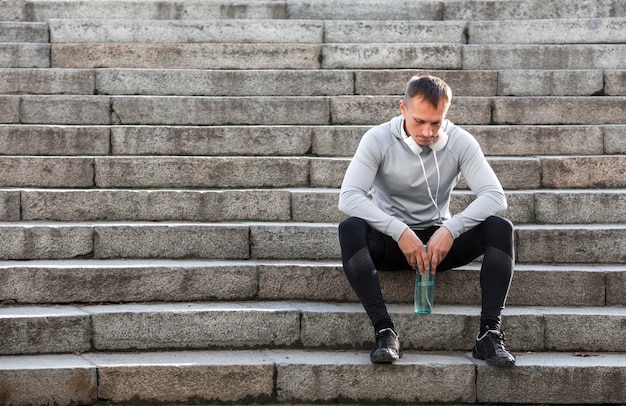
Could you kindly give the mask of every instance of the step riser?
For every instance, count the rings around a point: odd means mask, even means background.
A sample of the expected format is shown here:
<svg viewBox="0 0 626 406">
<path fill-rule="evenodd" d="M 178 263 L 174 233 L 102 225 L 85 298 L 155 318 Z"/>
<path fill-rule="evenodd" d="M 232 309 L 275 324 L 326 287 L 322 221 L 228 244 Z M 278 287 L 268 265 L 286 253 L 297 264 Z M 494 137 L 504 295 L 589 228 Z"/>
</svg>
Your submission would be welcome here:
<svg viewBox="0 0 626 406">
<path fill-rule="evenodd" d="M 63 303 L 183 301 L 278 300 L 299 300 L 349 302 L 358 302 L 339 264 L 323 266 L 257 265 L 251 264 L 225 265 L 147 265 L 130 267 L 122 263 L 115 266 L 103 267 L 97 265 L 59 267 L 54 265 L 34 267 L 24 266 L 4 266 L 1 279 L 0 302 L 31 303 L 37 304 Z M 626 306 L 623 292 L 626 287 L 626 272 L 619 270 L 586 270 L 565 268 L 529 270 L 527 266 L 517 265 L 507 301 L 509 306 Z M 480 305 L 478 265 L 438 274 L 435 304 Z M 413 297 L 414 273 L 409 272 L 383 272 L 379 274 L 385 299 L 389 303 L 412 303 Z M 568 286 L 566 290 L 554 290 L 553 286 Z"/>
<path fill-rule="evenodd" d="M 26 23 L 16 22 L 4 22 L 8 20 L 2 13 L 2 6 L 0 6 L 0 43 L 4 42 L 9 43 L 45 43 L 49 42 L 48 23 L 34 23 L 30 22 Z M 7 1 L 3 1 L 3 3 L 10 3 Z"/>
<path fill-rule="evenodd" d="M 26 44 L 0 43 L 0 68 L 50 68 L 50 46 L 47 44 Z"/>
</svg>

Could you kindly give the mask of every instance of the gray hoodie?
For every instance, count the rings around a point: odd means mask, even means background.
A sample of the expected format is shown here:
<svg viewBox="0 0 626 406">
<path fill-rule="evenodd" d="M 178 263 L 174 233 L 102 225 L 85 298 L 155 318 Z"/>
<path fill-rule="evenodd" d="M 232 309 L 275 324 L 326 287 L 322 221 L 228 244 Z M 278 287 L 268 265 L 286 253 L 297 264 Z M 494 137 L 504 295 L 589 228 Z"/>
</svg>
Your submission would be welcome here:
<svg viewBox="0 0 626 406">
<path fill-rule="evenodd" d="M 424 229 L 434 225 L 442 225 L 450 230 L 454 238 L 477 225 L 488 217 L 499 213 L 507 208 L 506 199 L 501 185 L 474 137 L 446 119 L 440 129 L 447 133 L 449 138 L 443 149 L 436 152 L 424 146 L 420 155 L 423 162 L 423 168 L 419 159 L 402 140 L 407 136 L 404 130 L 404 119 L 400 115 L 386 123 L 376 126 L 365 133 L 345 174 L 340 192 L 339 209 L 348 215 L 362 218 L 375 229 L 390 236 L 397 241 L 406 228 Z M 451 193 L 461 175 L 477 198 L 461 212 L 451 217 L 449 207 Z M 428 186 L 437 205 L 433 203 L 428 192 Z"/>
</svg>

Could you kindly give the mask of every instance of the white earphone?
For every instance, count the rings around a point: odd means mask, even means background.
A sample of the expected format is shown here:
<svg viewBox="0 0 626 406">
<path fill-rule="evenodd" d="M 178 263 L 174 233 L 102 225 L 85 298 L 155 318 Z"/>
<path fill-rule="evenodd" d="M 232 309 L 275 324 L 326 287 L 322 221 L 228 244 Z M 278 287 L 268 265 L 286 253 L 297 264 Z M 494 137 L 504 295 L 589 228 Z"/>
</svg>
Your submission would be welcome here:
<svg viewBox="0 0 626 406">
<path fill-rule="evenodd" d="M 434 151 L 439 151 L 444 148 L 448 141 L 448 135 L 445 131 L 440 131 L 435 141 L 428 146 Z M 415 155 L 419 156 L 422 151 L 422 147 L 416 143 L 412 136 L 408 136 L 403 140 Z"/>
</svg>

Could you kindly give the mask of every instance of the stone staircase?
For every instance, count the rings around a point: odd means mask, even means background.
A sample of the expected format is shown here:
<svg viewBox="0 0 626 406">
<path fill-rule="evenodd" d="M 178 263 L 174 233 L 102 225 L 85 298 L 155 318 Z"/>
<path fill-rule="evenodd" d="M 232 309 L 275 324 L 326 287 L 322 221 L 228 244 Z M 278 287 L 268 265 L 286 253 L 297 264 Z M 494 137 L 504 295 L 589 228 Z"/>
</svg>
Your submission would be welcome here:
<svg viewBox="0 0 626 406">
<path fill-rule="evenodd" d="M 5 0 L 0 3 L 0 363 L 0 405 L 343 403 L 354 404 L 626 404 L 626 0 L 494 1 L 466 0 L 246 0 L 163 1 L 139 0 Z M 437 275 L 435 313 L 420 317 L 412 312 L 413 272 L 381 274 L 384 294 L 406 350 L 403 359 L 392 366 L 369 364 L 372 327 L 342 273 L 335 227 L 344 215 L 337 210 L 338 187 L 359 139 L 368 128 L 400 113 L 397 104 L 409 77 L 425 71 L 445 78 L 455 94 L 449 118 L 476 135 L 506 191 L 510 207 L 504 215 L 516 224 L 516 269 L 503 322 L 509 346 L 518 356 L 517 367 L 503 371 L 473 359 L 469 353 L 479 319 L 478 263 Z M 473 199 L 461 181 L 452 203 L 456 212 Z"/>
</svg>

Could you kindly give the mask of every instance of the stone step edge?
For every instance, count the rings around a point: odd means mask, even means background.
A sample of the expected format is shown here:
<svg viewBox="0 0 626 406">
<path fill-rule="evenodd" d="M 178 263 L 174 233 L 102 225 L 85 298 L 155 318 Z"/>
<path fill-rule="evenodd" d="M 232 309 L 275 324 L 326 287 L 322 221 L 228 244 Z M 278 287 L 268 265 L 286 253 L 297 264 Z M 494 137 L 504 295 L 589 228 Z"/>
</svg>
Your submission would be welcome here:
<svg viewBox="0 0 626 406">
<path fill-rule="evenodd" d="M 527 403 L 624 403 L 626 397 L 620 388 L 626 375 L 626 353 L 575 354 L 571 353 L 540 353 L 518 354 L 516 367 L 508 369 L 494 368 L 464 352 L 448 353 L 405 352 L 403 357 L 393 365 L 372 365 L 366 352 L 281 350 L 237 351 L 220 351 L 159 352 L 139 354 L 117 353 L 35 356 L 0 357 L 0 378 L 13 389 L 13 398 L 21 404 L 77 403 L 92 404 L 99 400 L 109 400 L 116 403 L 149 401 L 163 404 L 203 400 L 240 403 L 244 401 L 281 402 L 341 402 L 413 403 L 417 402 L 468 403 L 508 403 L 512 400 Z M 24 385 L 20 382 L 48 382 L 42 377 L 55 378 L 55 385 Z M 237 376 L 240 384 L 233 385 L 233 373 Z M 77 391 L 76 381 L 83 383 Z M 522 380 L 528 385 L 518 385 Z"/>
</svg>

